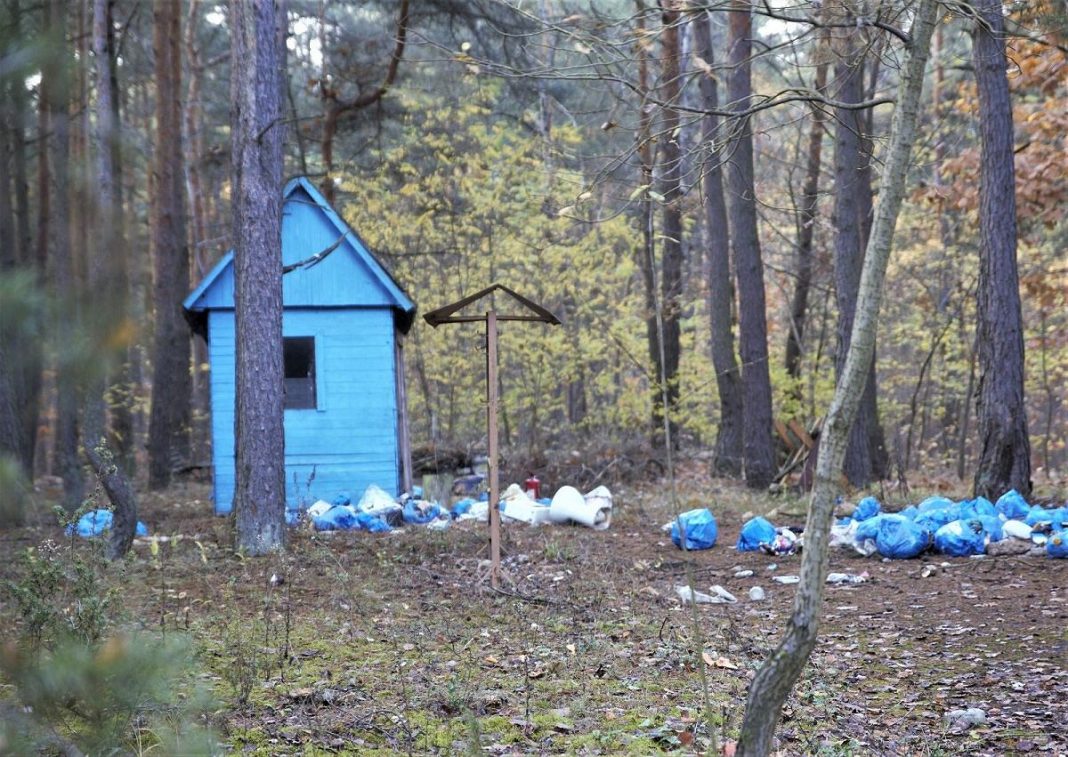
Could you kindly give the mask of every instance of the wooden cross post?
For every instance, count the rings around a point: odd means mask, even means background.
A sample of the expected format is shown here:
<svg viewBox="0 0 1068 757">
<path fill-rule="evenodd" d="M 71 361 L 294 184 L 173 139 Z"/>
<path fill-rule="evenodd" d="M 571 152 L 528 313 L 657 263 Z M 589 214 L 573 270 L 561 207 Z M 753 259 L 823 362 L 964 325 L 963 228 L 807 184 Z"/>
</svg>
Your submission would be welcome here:
<svg viewBox="0 0 1068 757">
<path fill-rule="evenodd" d="M 562 322 L 545 308 L 525 298 L 501 284 L 493 284 L 488 288 L 426 314 L 423 319 L 434 328 L 443 323 L 486 322 L 487 363 L 487 406 L 489 491 L 488 516 L 491 568 L 491 587 L 498 588 L 501 577 L 499 483 L 498 417 L 499 403 L 498 356 L 498 321 L 520 321 L 541 322 L 556 326 Z M 483 314 L 473 315 L 463 315 L 457 314 L 465 307 L 495 292 L 500 291 L 509 295 L 527 309 L 528 313 L 515 315 L 499 314 L 492 308 Z"/>
</svg>

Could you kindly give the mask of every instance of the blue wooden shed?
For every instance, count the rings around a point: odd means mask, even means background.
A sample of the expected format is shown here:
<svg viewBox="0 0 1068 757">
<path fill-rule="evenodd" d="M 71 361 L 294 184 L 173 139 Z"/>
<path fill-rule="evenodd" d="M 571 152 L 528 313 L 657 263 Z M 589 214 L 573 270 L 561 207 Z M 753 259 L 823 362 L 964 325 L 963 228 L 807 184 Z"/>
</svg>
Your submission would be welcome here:
<svg viewBox="0 0 1068 757">
<path fill-rule="evenodd" d="M 373 483 L 395 494 L 410 487 L 411 479 L 402 343 L 414 320 L 415 306 L 362 241 L 306 178 L 295 178 L 284 189 L 282 232 L 283 300 L 283 339 L 285 371 L 285 458 L 287 507 L 292 509 L 321 498 L 329 501 L 344 491 L 356 499 Z M 210 370 L 215 513 L 225 514 L 231 511 L 235 486 L 235 332 L 233 251 L 227 253 L 182 304 L 194 331 L 207 339 Z"/>
</svg>

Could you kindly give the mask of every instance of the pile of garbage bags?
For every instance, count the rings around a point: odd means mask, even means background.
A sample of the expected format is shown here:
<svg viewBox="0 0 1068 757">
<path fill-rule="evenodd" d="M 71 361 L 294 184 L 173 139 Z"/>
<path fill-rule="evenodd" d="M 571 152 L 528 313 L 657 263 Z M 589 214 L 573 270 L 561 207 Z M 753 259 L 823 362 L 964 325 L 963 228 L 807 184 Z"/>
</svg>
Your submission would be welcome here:
<svg viewBox="0 0 1068 757">
<path fill-rule="evenodd" d="M 72 523 L 67 526 L 65 531 L 68 536 L 75 534 L 84 538 L 91 538 L 103 535 L 112 528 L 114 515 L 112 511 L 105 509 L 96 509 L 83 514 L 76 523 Z M 148 536 L 148 529 L 144 523 L 137 521 L 134 534 L 139 537 Z"/>
<path fill-rule="evenodd" d="M 394 498 L 380 487 L 371 484 L 355 505 L 347 494 L 339 494 L 331 503 L 321 499 L 303 511 L 292 511 L 286 514 L 291 526 L 295 525 L 303 516 L 315 531 L 365 530 L 373 532 L 388 532 L 405 525 L 418 525 L 435 529 L 447 529 L 452 521 L 472 519 L 487 521 L 489 512 L 488 496 L 484 491 L 478 498 L 466 497 L 454 503 L 451 508 L 436 502 L 425 500 L 422 487 L 414 487 L 413 491 Z M 502 519 L 537 525 L 545 523 L 576 523 L 598 530 L 604 530 L 610 527 L 613 503 L 611 492 L 602 485 L 584 495 L 573 487 L 564 486 L 551 498 L 535 498 L 514 483 L 501 494 L 498 506 Z"/>
<path fill-rule="evenodd" d="M 861 500 L 850 517 L 844 518 L 832 527 L 832 544 L 850 548 L 865 556 L 876 554 L 891 559 L 906 559 L 916 557 L 930 549 L 945 555 L 959 557 L 986 554 L 1022 554 L 1042 547 L 1050 557 L 1061 558 L 1068 556 L 1065 544 L 1068 539 L 1068 506 L 1054 509 L 1028 504 L 1023 496 L 1012 489 L 993 503 L 983 497 L 955 502 L 943 496 L 932 496 L 897 513 L 883 513 L 880 505 L 872 496 Z"/>
<path fill-rule="evenodd" d="M 830 546 L 848 547 L 865 556 L 879 555 L 891 559 L 907 559 L 916 557 L 930 550 L 949 556 L 960 557 L 987 554 L 1019 554 L 1043 552 L 1053 558 L 1068 558 L 1068 507 L 1050 508 L 1030 504 L 1016 491 L 1012 489 L 993 503 L 983 497 L 955 502 L 943 496 L 932 496 L 897 513 L 884 513 L 879 502 L 874 497 L 866 497 L 857 504 L 851 516 L 841 519 L 832 528 Z M 802 547 L 802 535 L 789 528 L 776 527 L 763 517 L 754 517 L 743 525 L 736 547 L 737 551 L 761 551 L 775 555 L 788 554 Z"/>
</svg>

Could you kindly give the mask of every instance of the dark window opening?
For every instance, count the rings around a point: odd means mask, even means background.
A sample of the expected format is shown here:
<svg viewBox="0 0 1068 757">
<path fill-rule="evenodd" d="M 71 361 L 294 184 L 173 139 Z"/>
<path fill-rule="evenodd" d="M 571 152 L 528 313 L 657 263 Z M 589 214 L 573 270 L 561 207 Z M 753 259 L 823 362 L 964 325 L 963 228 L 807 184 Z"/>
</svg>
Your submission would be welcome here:
<svg viewBox="0 0 1068 757">
<path fill-rule="evenodd" d="M 284 409 L 316 409 L 315 350 L 315 337 L 284 337 L 283 342 L 284 370 Z"/>
</svg>

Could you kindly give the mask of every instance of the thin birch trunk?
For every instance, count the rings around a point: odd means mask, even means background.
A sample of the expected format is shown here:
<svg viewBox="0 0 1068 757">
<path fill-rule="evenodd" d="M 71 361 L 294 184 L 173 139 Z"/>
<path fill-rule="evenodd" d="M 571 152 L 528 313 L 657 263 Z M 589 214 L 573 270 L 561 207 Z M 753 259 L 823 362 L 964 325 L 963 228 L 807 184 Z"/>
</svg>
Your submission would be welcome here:
<svg viewBox="0 0 1068 757">
<path fill-rule="evenodd" d="M 772 751 L 774 735 L 784 701 L 796 683 L 816 643 L 829 554 L 829 533 L 849 432 L 857 412 L 873 353 L 884 279 L 893 241 L 894 229 L 905 190 L 910 154 L 915 140 L 925 69 L 938 9 L 937 0 L 920 0 L 912 27 L 892 121 L 885 165 L 880 184 L 879 202 L 864 260 L 851 342 L 842 376 L 836 388 L 824 427 L 814 487 L 805 530 L 805 548 L 802 559 L 801 577 L 785 636 L 759 670 L 750 688 L 736 755 L 767 755 Z"/>
</svg>

